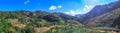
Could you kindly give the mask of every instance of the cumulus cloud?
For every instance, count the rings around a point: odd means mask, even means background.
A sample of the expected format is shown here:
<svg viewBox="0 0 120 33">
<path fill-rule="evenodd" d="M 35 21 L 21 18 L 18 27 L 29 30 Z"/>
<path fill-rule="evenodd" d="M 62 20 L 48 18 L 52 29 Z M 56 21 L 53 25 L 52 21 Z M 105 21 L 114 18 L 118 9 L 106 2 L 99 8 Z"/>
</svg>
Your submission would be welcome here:
<svg viewBox="0 0 120 33">
<path fill-rule="evenodd" d="M 67 12 L 64 13 L 74 16 L 77 14 L 84 14 L 89 12 L 94 6 L 90 5 L 85 5 L 83 9 L 79 10 L 81 9 L 73 10 L 71 10 Z"/>
<path fill-rule="evenodd" d="M 79 10 L 71 10 L 68 12 L 64 12 L 67 14 L 74 16 L 77 14 L 81 14 L 83 13 Z"/>
<path fill-rule="evenodd" d="M 59 4 L 58 8 L 62 8 L 61 4 L 60 6 Z"/>
<path fill-rule="evenodd" d="M 54 10 L 59 8 L 63 8 L 62 7 L 61 5 L 57 6 L 51 5 L 53 6 L 50 6 L 49 10 Z"/>
<path fill-rule="evenodd" d="M 53 5 L 49 8 L 49 10 L 53 10 L 57 9 L 57 7 Z"/>
<path fill-rule="evenodd" d="M 92 9 L 93 9 L 94 6 L 92 5 L 85 5 L 83 10 L 84 12 L 88 12 Z"/>
<path fill-rule="evenodd" d="M 31 1 L 29 0 L 27 0 L 23 3 L 26 4 L 27 4 Z"/>
</svg>

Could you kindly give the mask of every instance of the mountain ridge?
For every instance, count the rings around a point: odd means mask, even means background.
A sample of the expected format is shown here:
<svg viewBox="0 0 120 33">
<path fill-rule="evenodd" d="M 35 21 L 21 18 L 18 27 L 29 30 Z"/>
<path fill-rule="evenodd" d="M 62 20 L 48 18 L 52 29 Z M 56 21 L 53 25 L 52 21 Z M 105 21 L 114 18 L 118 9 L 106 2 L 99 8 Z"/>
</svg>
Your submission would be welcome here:
<svg viewBox="0 0 120 33">
<path fill-rule="evenodd" d="M 119 8 L 120 10 L 120 4 L 119 6 L 120 2 L 120 1 L 115 1 L 117 2 L 113 2 L 109 4 L 103 5 L 99 5 L 94 8 L 89 12 L 83 16 L 81 17 L 80 18 L 80 22 L 81 20 L 83 24 L 87 26 L 96 27 L 106 27 L 104 26 L 111 27 L 115 27 L 117 24 L 120 29 L 120 27 L 119 23 L 118 25 L 119 21 L 119 16 L 120 18 L 119 14 L 120 16 L 119 12 L 120 14 L 119 10 L 120 12 Z M 116 23 L 116 21 L 117 21 L 117 22 Z"/>
<path fill-rule="evenodd" d="M 95 17 L 100 16 L 108 12 L 112 12 L 111 11 L 116 9 L 119 8 L 120 8 L 120 4 L 119 6 L 120 2 L 120 1 L 115 1 L 117 2 L 113 2 L 109 4 L 103 5 L 99 5 L 95 6 L 92 10 L 89 10 L 91 11 L 82 16 L 79 17 L 81 18 L 79 18 L 82 23 L 83 23 L 88 20 L 90 20 L 90 19 Z"/>
</svg>

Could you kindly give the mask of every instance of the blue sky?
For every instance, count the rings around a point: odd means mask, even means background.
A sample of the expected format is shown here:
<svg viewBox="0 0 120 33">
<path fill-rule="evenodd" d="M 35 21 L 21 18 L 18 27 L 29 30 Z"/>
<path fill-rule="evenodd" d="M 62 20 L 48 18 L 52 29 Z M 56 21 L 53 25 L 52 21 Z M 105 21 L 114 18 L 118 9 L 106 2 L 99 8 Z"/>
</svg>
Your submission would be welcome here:
<svg viewBox="0 0 120 33">
<path fill-rule="evenodd" d="M 97 5 L 102 5 L 106 4 L 117 1 L 118 0 L 0 0 L 0 10 L 28 10 L 32 11 L 37 10 L 43 10 L 49 12 L 61 12 L 72 15 L 79 14 L 84 14 L 88 12 Z"/>
</svg>

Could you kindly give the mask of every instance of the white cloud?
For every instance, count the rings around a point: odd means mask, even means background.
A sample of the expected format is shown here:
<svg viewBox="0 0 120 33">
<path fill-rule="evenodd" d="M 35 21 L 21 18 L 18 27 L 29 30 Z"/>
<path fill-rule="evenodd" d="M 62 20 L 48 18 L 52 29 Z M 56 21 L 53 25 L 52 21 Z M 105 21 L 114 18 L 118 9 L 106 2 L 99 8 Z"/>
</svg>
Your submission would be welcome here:
<svg viewBox="0 0 120 33">
<path fill-rule="evenodd" d="M 26 4 L 27 4 L 31 1 L 29 0 L 27 0 L 23 3 Z"/>
<path fill-rule="evenodd" d="M 83 10 L 86 14 L 87 13 L 92 9 L 95 7 L 92 5 L 85 5 Z"/>
<path fill-rule="evenodd" d="M 53 6 L 50 6 L 49 10 L 54 10 L 59 8 L 63 8 L 62 7 L 61 5 L 57 6 L 51 5 Z"/>
<path fill-rule="evenodd" d="M 74 16 L 77 14 L 81 14 L 83 13 L 79 10 L 74 11 L 76 10 L 71 10 L 68 12 L 64 12 L 67 14 Z"/>
<path fill-rule="evenodd" d="M 57 7 L 53 5 L 49 8 L 49 10 L 53 10 L 57 9 Z"/>
<path fill-rule="evenodd" d="M 71 10 L 67 12 L 64 13 L 74 16 L 77 14 L 84 14 L 89 12 L 94 6 L 90 5 L 85 5 L 83 9 L 81 10 L 79 9 L 75 10 Z"/>
<path fill-rule="evenodd" d="M 58 8 L 62 8 L 61 4 L 60 6 L 59 4 Z"/>
</svg>

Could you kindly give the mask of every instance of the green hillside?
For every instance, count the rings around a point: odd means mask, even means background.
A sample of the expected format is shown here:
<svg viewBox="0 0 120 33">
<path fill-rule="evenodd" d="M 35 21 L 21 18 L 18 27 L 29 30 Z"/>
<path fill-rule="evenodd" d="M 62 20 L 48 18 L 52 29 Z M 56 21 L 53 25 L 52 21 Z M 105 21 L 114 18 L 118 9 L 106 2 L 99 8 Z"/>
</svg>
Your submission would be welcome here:
<svg viewBox="0 0 120 33">
<path fill-rule="evenodd" d="M 88 33 L 92 32 L 97 33 L 101 33 L 99 31 L 95 31 L 90 29 L 90 31 L 88 28 L 84 27 L 84 25 L 80 23 L 78 23 L 80 22 L 76 20 L 78 19 L 74 16 L 72 16 L 62 13 L 53 13 L 45 12 L 40 10 L 33 12 L 26 11 L 24 10 L 17 10 L 19 11 L 14 11 L 10 12 L 6 11 L 0 11 L 0 33 Z"/>
</svg>

